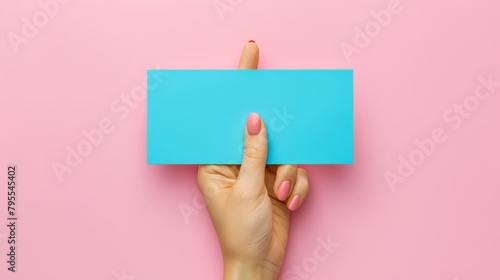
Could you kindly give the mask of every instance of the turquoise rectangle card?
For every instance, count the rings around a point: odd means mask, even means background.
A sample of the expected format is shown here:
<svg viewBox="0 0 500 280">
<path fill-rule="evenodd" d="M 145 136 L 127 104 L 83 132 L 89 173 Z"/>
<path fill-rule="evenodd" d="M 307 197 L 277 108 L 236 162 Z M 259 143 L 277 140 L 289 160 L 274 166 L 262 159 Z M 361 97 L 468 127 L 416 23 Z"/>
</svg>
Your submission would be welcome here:
<svg viewBox="0 0 500 280">
<path fill-rule="evenodd" d="M 247 116 L 252 112 L 258 113 L 265 123 L 268 134 L 268 164 L 353 164 L 353 70 L 345 70 L 148 70 L 147 119 L 147 160 L 149 164 L 241 164 L 243 147 L 243 134 Z"/>
</svg>

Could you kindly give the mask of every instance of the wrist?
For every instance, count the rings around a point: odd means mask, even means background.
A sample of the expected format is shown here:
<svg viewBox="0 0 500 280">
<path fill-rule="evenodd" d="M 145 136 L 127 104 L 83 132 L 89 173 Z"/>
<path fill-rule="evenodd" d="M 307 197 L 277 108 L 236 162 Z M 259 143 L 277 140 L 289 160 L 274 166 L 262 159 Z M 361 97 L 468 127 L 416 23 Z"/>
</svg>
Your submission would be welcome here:
<svg viewBox="0 0 500 280">
<path fill-rule="evenodd" d="M 257 263 L 249 261 L 244 261 L 228 260 L 224 259 L 224 280 L 276 280 L 278 276 L 280 268 L 268 262 L 261 263 Z"/>
</svg>

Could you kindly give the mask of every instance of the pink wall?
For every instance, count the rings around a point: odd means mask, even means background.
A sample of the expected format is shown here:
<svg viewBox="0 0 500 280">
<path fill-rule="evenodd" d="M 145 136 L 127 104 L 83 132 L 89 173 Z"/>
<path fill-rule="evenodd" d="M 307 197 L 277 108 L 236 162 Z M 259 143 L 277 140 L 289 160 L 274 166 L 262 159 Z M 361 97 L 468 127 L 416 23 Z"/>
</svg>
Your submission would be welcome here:
<svg viewBox="0 0 500 280">
<path fill-rule="evenodd" d="M 201 279 L 221 279 L 221 259 L 217 240 L 206 211 L 201 208 L 194 167 L 149 166 L 145 165 L 145 104 L 142 85 L 146 68 L 236 68 L 241 47 L 251 38 L 261 47 L 261 67 L 265 69 L 294 68 L 355 68 L 355 164 L 351 166 L 308 166 L 312 185 L 308 199 L 292 218 L 291 237 L 282 276 L 288 271 L 286 279 L 353 279 L 500 280 L 500 190 L 499 169 L 500 145 L 500 84 L 490 85 L 480 79 L 500 81 L 499 1 L 489 0 L 467 1 L 400 0 L 356 1 L 251 1 L 247 0 L 165 1 L 154 0 L 120 1 L 40 0 L 53 5 L 40 6 L 38 0 L 0 1 L 0 86 L 0 153 L 1 181 L 6 182 L 8 163 L 17 164 L 18 217 L 16 273 L 7 272 L 7 227 L 0 226 L 0 279 L 102 279 L 106 280 Z M 74 160 L 59 180 L 53 169 L 54 162 L 66 163 L 67 147 L 85 149 L 83 130 L 97 129 L 101 121 L 110 122 L 113 130 L 96 143 L 81 161 Z M 313 251 L 329 238 L 335 245 L 320 261 Z M 0 193 L 0 220 L 6 224 L 6 183 Z M 230 6 L 218 14 L 212 3 Z M 181 215 L 180 209 L 193 211 L 189 217 Z M 422 149 L 414 141 L 425 141 Z"/>
</svg>

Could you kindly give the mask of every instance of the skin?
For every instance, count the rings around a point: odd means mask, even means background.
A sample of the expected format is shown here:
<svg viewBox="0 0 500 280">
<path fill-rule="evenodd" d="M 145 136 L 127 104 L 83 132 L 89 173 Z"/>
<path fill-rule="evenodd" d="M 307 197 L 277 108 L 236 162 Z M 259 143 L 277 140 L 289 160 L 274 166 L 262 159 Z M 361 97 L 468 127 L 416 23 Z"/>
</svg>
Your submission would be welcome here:
<svg viewBox="0 0 500 280">
<path fill-rule="evenodd" d="M 309 188 L 309 180 L 305 170 L 294 165 L 266 165 L 267 151 L 267 137 L 265 123 L 259 117 L 260 127 L 259 133 L 249 134 L 248 121 L 244 129 L 245 140 L 242 165 L 200 165 L 198 169 L 198 183 L 219 240 L 224 262 L 224 280 L 255 279 L 277 279 L 285 254 L 287 244 L 291 207 L 294 211 L 300 206 L 307 195 Z M 259 49 L 256 43 L 249 42 L 244 46 L 239 63 L 239 69 L 257 69 L 259 58 Z M 287 179 L 290 183 L 289 192 L 281 195 L 282 200 L 278 199 L 279 186 Z M 298 205 L 294 207 L 291 199 L 297 195 L 301 198 Z"/>
</svg>

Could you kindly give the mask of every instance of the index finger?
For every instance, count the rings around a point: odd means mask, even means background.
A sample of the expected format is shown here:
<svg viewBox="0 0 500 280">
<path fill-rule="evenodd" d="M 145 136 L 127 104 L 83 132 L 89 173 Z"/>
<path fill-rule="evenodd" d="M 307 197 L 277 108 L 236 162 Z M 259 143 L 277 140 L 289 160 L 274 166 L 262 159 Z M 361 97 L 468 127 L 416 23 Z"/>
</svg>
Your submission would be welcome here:
<svg viewBox="0 0 500 280">
<path fill-rule="evenodd" d="M 240 58 L 238 69 L 256 69 L 258 68 L 259 58 L 259 49 L 256 43 L 252 40 L 250 40 L 243 48 Z"/>
</svg>

